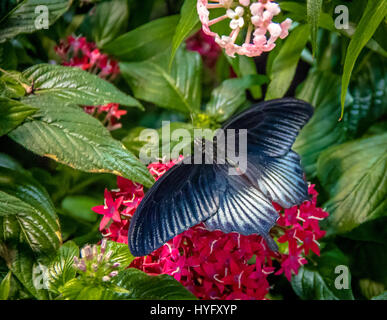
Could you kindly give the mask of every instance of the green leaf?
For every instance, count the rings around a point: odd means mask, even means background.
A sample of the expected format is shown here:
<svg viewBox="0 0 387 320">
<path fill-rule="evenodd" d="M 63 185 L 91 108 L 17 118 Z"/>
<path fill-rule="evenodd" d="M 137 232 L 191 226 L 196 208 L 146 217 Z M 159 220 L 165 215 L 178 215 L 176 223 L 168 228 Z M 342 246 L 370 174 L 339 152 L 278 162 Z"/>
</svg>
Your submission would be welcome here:
<svg viewBox="0 0 387 320">
<path fill-rule="evenodd" d="M 104 51 L 116 57 L 121 61 L 142 61 L 151 58 L 164 51 L 171 46 L 172 38 L 179 20 L 179 16 L 175 15 L 157 19 L 141 26 L 129 32 L 122 35 L 114 40 L 104 47 Z"/>
<path fill-rule="evenodd" d="M 386 215 L 387 210 L 387 156 L 386 152 L 387 144 L 387 133 L 375 136 L 350 142 L 337 146 L 332 147 L 322 153 L 317 164 L 317 173 L 320 181 L 325 190 L 329 193 L 330 197 L 329 201 L 324 206 L 330 214 L 328 220 L 330 227 L 330 232 L 337 233 L 343 233 L 351 230 L 364 222 L 378 218 Z"/>
<path fill-rule="evenodd" d="M 0 112 L 1 116 L 0 121 L 0 136 L 4 135 L 22 123 L 25 119 L 27 117 L 33 114 L 37 111 L 37 108 L 32 107 L 24 104 L 17 101 L 2 97 L 0 97 Z"/>
<path fill-rule="evenodd" d="M 317 47 L 317 36 L 319 21 L 321 11 L 322 7 L 322 0 L 307 0 L 307 16 L 308 22 L 310 25 L 311 31 L 311 35 L 313 51 L 313 55 L 317 54 L 316 53 Z"/>
<path fill-rule="evenodd" d="M 114 242 L 115 241 L 108 241 L 107 244 L 106 252 L 112 251 L 112 254 L 109 260 L 112 263 L 120 263 L 120 268 L 119 266 L 118 270 L 122 270 L 127 268 L 134 259 L 134 256 L 131 254 L 127 244 Z"/>
<path fill-rule="evenodd" d="M 309 30 L 307 25 L 301 25 L 291 31 L 289 37 L 286 39 L 284 44 L 281 48 L 279 53 L 275 58 L 273 62 L 272 69 L 270 73 L 271 79 L 266 95 L 265 100 L 269 100 L 283 97 L 287 91 L 295 74 L 297 65 L 302 52 L 305 47 L 308 40 Z"/>
<path fill-rule="evenodd" d="M 15 98 L 17 99 L 23 97 L 26 93 L 26 88 L 28 88 L 32 85 L 20 74 L 22 73 L 15 71 L 10 71 L 3 74 L 0 78 L 0 95 L 9 98 Z"/>
<path fill-rule="evenodd" d="M 294 149 L 301 157 L 303 167 L 309 179 L 316 175 L 316 165 L 320 153 L 330 146 L 344 142 L 346 138 L 344 134 L 344 122 L 338 122 L 340 114 L 340 77 L 328 72 L 323 73 L 317 72 L 312 72 L 305 81 L 302 89 L 296 97 L 312 104 L 315 108 L 315 113 L 311 119 L 301 131 L 294 144 Z"/>
<path fill-rule="evenodd" d="M 288 11 L 285 16 L 299 22 L 304 22 L 308 21 L 308 9 L 306 4 L 302 3 L 287 1 L 281 1 L 280 5 L 282 11 Z M 338 31 L 335 27 L 333 18 L 331 14 L 320 11 L 318 22 L 318 26 L 333 32 Z M 318 1 L 320 0 L 313 0 Z"/>
<path fill-rule="evenodd" d="M 116 286 L 112 283 L 108 283 L 85 281 L 84 279 L 74 278 L 66 283 L 63 287 L 59 288 L 62 295 L 61 298 L 68 300 L 111 300 L 126 299 L 128 292 L 126 289 Z"/>
<path fill-rule="evenodd" d="M 188 35 L 193 32 L 193 30 L 197 28 L 199 23 L 199 20 L 196 8 L 197 2 L 196 0 L 185 0 L 181 10 L 181 16 L 178 24 L 172 41 L 172 50 L 169 62 L 169 66 L 171 67 L 177 50 L 181 44 Z"/>
<path fill-rule="evenodd" d="M 72 2 L 71 0 L 24 0 L 5 17 L 6 18 L 1 19 L 0 26 L 0 42 L 4 42 L 6 39 L 10 39 L 21 33 L 32 33 L 38 30 L 35 24 L 39 19 L 41 13 L 40 11 L 34 12 L 38 6 L 46 6 L 48 13 L 48 24 L 51 25 L 63 14 L 68 10 Z"/>
<path fill-rule="evenodd" d="M 91 22 L 92 28 L 91 32 L 93 40 L 94 40 L 99 48 L 103 48 L 107 44 L 113 40 L 116 39 L 119 34 L 121 34 L 121 30 L 125 30 L 127 25 L 129 12 L 128 1 L 118 0 L 112 0 L 103 2 L 96 5 L 95 13 L 91 17 Z"/>
<path fill-rule="evenodd" d="M 91 282 L 91 283 L 86 282 L 82 279 L 74 278 L 66 283 L 63 287 L 59 288 L 63 298 L 67 300 L 102 300 L 104 293 L 108 288 L 100 283 L 95 283 Z"/>
<path fill-rule="evenodd" d="M 226 120 L 246 101 L 246 97 L 245 90 L 249 88 L 254 85 L 261 85 L 267 82 L 267 77 L 260 75 L 252 75 L 241 78 L 230 79 L 223 81 L 221 85 L 213 90 L 210 100 L 206 106 L 206 113 L 213 117 L 217 122 L 222 122 Z"/>
<path fill-rule="evenodd" d="M 90 172 L 104 172 L 116 174 L 148 186 L 152 185 L 153 179 L 145 166 L 118 141 L 113 139 L 107 129 L 96 119 L 87 114 L 80 108 L 63 104 L 56 99 L 40 99 L 31 97 L 22 100 L 32 105 L 40 108 L 31 120 L 25 122 L 9 134 L 11 138 L 36 154 L 48 157 L 79 170 Z"/>
<path fill-rule="evenodd" d="M 3 228 L 0 232 L 0 238 L 3 241 L 15 241 L 25 243 L 35 252 L 52 252 L 59 248 L 61 240 L 58 219 L 56 215 L 54 207 L 45 189 L 36 181 L 24 172 L 1 167 L 0 168 L 0 224 Z"/>
<path fill-rule="evenodd" d="M 14 243 L 11 245 L 6 246 L 4 243 L 0 242 L 0 254 L 6 262 L 8 267 L 13 274 L 34 298 L 46 300 L 48 296 L 46 277 L 46 267 L 47 257 L 38 256 L 33 253 L 29 248 L 22 244 L 18 244 Z"/>
<path fill-rule="evenodd" d="M 320 153 L 329 147 L 362 136 L 374 122 L 387 112 L 387 89 L 385 85 L 387 79 L 387 75 L 384 64 L 382 59 L 369 59 L 364 66 L 352 80 L 349 89 L 346 110 L 347 110 L 342 121 L 338 122 L 340 115 L 340 77 L 327 71 L 323 72 L 312 71 L 304 83 L 301 91 L 297 94 L 297 98 L 310 102 L 316 108 L 314 116 L 301 131 L 294 145 L 294 149 L 301 155 L 303 165 L 309 179 L 316 175 L 316 164 Z"/>
<path fill-rule="evenodd" d="M 46 64 L 38 64 L 29 68 L 23 72 L 23 76 L 33 83 L 34 94 L 38 96 L 46 96 L 59 98 L 64 101 L 82 105 L 101 105 L 109 103 L 118 103 L 127 106 L 134 106 L 142 108 L 141 104 L 136 100 L 120 91 L 113 85 L 95 75 L 91 74 L 76 67 L 70 67 Z"/>
<path fill-rule="evenodd" d="M 371 300 L 387 300 L 387 291 L 384 291 L 383 293 L 377 296 L 372 298 Z"/>
<path fill-rule="evenodd" d="M 345 250 L 351 255 L 351 266 L 350 264 L 351 273 L 359 279 L 368 279 L 383 285 L 387 288 L 387 273 L 384 271 L 387 270 L 387 246 L 384 238 L 384 243 L 379 243 L 363 241 L 349 241 L 349 243 L 342 241 L 340 245 L 344 245 Z"/>
<path fill-rule="evenodd" d="M 7 300 L 9 296 L 11 283 L 11 275 L 12 275 L 11 271 L 9 271 L 5 278 L 1 281 L 0 286 L 0 300 Z"/>
<path fill-rule="evenodd" d="M 336 248 L 321 253 L 321 257 L 316 258 L 316 262 L 305 265 L 300 268 L 297 275 L 294 275 L 291 282 L 292 288 L 299 297 L 304 300 L 354 300 L 349 279 L 349 289 L 337 289 L 335 286 L 335 279 L 340 275 L 335 273 L 335 267 L 341 265 L 348 266 L 348 261 L 345 255 L 338 249 Z"/>
<path fill-rule="evenodd" d="M 173 151 L 177 143 L 181 147 L 180 154 L 187 156 L 191 153 L 191 149 L 189 146 L 189 153 L 184 153 L 184 149 L 193 142 L 194 132 L 194 127 L 192 124 L 183 122 L 171 122 L 166 125 L 156 130 L 154 129 L 150 129 L 157 133 L 156 139 L 148 139 L 151 141 L 146 141 L 140 140 L 140 134 L 142 130 L 149 129 L 142 127 L 137 127 L 126 136 L 122 141 L 125 146 L 133 148 L 133 151 L 139 154 L 140 150 L 151 158 L 151 161 L 158 161 L 158 159 L 168 156 L 165 154 L 163 154 L 163 150 L 169 150 Z M 181 139 L 177 140 L 167 139 L 162 139 L 162 134 L 163 128 L 171 133 L 171 136 L 173 136 L 173 131 L 182 129 L 187 130 L 190 134 L 190 140 L 183 144 L 182 143 Z M 167 130 L 166 126 L 170 127 Z"/>
<path fill-rule="evenodd" d="M 136 63 L 121 63 L 120 66 L 122 74 L 131 87 L 136 98 L 151 102 L 161 107 L 178 111 L 187 114 L 196 112 L 200 110 L 201 96 L 201 85 L 200 80 L 202 65 L 200 55 L 196 52 L 192 52 L 181 48 L 177 53 L 170 72 L 167 71 L 167 66 L 161 64 L 166 61 L 167 57 L 163 56 L 157 60 L 152 60 Z"/>
<path fill-rule="evenodd" d="M 97 219 L 97 214 L 91 210 L 91 208 L 100 204 L 100 201 L 94 198 L 87 196 L 80 195 L 76 196 L 66 196 L 62 201 L 61 206 L 65 213 L 66 213 L 73 218 L 78 219 L 82 221 L 95 222 Z"/>
<path fill-rule="evenodd" d="M 23 170 L 22 166 L 14 159 L 10 156 L 4 153 L 0 153 L 0 167 L 4 167 L 9 169 L 18 170 Z"/>
<path fill-rule="evenodd" d="M 73 269 L 74 257 L 79 257 L 79 249 L 77 245 L 72 241 L 68 241 L 60 247 L 55 258 L 50 262 L 47 268 L 47 278 L 49 282 L 49 290 L 50 290 L 56 293 L 60 293 L 60 288 L 76 276 L 76 272 L 74 268 Z"/>
<path fill-rule="evenodd" d="M 246 76 L 257 75 L 257 72 L 255 63 L 253 59 L 254 58 L 238 55 L 234 58 L 232 58 L 229 56 L 225 54 L 223 54 L 232 68 L 239 78 Z M 254 99 L 260 99 L 262 96 L 262 90 L 260 85 L 254 84 L 249 88 Z"/>
<path fill-rule="evenodd" d="M 381 283 L 368 279 L 369 278 L 359 279 L 359 286 L 361 293 L 365 298 L 370 299 L 374 297 L 378 296 L 384 292 L 385 288 L 385 286 Z"/>
<path fill-rule="evenodd" d="M 127 299 L 152 300 L 193 300 L 197 298 L 172 277 L 168 275 L 151 276 L 139 270 L 133 268 L 129 268 L 120 272 L 117 276 L 112 279 L 113 283 L 129 291 L 130 293 L 122 294 L 122 298 Z"/>
<path fill-rule="evenodd" d="M 341 114 L 341 118 L 343 117 L 346 94 L 350 81 L 351 75 L 357 59 L 361 51 L 368 42 L 387 13 L 387 5 L 385 0 L 374 0 L 368 2 L 366 9 L 359 23 L 347 49 L 347 53 L 345 58 L 343 76 L 341 90 L 341 106 L 342 110 Z"/>
</svg>

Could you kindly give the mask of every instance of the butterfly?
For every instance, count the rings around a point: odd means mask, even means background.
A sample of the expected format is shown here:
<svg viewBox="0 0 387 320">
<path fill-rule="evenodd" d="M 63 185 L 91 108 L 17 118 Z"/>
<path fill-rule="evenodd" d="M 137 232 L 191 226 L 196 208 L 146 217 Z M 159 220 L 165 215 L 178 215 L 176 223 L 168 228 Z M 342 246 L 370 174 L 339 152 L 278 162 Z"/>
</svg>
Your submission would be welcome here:
<svg viewBox="0 0 387 320">
<path fill-rule="evenodd" d="M 259 103 L 237 115 L 223 125 L 222 129 L 247 129 L 247 168 L 242 175 L 228 175 L 228 169 L 235 164 L 228 161 L 222 164 L 215 163 L 189 164 L 182 162 L 178 163 L 161 176 L 148 191 L 131 219 L 128 235 L 129 249 L 134 256 L 143 256 L 153 252 L 175 236 L 201 222 L 210 230 L 220 230 L 226 233 L 235 232 L 245 235 L 258 234 L 262 236 L 272 250 L 277 251 L 278 246 L 268 233 L 280 216 L 271 203 L 275 202 L 285 209 L 300 204 L 309 199 L 307 183 L 304 179 L 304 173 L 300 163 L 300 157 L 291 148 L 301 128 L 306 124 L 313 114 L 313 107 L 304 101 L 291 98 L 284 98 Z"/>
</svg>

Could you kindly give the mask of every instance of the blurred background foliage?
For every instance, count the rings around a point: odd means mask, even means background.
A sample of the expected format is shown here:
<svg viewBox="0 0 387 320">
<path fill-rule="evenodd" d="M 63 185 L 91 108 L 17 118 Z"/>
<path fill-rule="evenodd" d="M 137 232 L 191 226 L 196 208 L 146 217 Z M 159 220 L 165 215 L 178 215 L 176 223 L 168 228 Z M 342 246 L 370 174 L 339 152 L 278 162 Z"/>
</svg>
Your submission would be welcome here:
<svg viewBox="0 0 387 320">
<path fill-rule="evenodd" d="M 99 218 L 90 208 L 103 202 L 103 189 L 115 189 L 115 176 L 108 173 L 92 173 L 93 157 L 77 162 L 70 157 L 58 162 L 54 160 L 60 156 L 40 157 L 50 152 L 38 148 L 19 125 L 35 117 L 53 119 L 43 100 L 34 101 L 25 95 L 21 79 L 29 74 L 28 68 L 43 63 L 62 63 L 53 48 L 69 35 L 84 36 L 101 50 L 118 60 L 121 74 L 112 82 L 125 96 L 114 93 L 118 102 L 126 105 L 127 114 L 121 118 L 122 127 L 105 138 L 122 144 L 136 157 L 143 144 L 138 138 L 142 128 L 160 129 L 163 120 L 172 121 L 173 128 L 218 127 L 229 117 L 261 100 L 292 96 L 308 101 L 315 107 L 315 114 L 299 135 L 294 148 L 301 156 L 308 181 L 317 185 L 320 205 L 331 214 L 324 227 L 329 232 L 323 240 L 321 257 L 303 267 L 291 283 L 276 279 L 270 297 L 280 299 L 359 299 L 384 298 L 387 285 L 387 196 L 386 174 L 387 156 L 386 110 L 387 3 L 382 0 L 319 0 L 279 1 L 282 11 L 277 20 L 289 17 L 294 21 L 289 37 L 278 41 L 275 50 L 252 59 L 240 55 L 233 59 L 220 52 L 214 66 L 208 67 L 197 52 L 187 50 L 185 40 L 200 30 L 195 0 L 160 0 L 54 1 L 42 1 L 50 8 L 50 27 L 46 30 L 32 31 L 27 18 L 37 0 L 0 2 L 0 90 L 0 113 L 17 107 L 20 115 L 8 130 L 0 118 L 0 190 L 13 198 L 0 200 L 0 270 L 0 298 L 56 298 L 55 288 L 51 291 L 37 290 L 32 287 L 32 264 L 51 261 L 61 246 L 71 240 L 75 247 L 100 241 Z M 351 289 L 340 292 L 332 287 L 333 269 L 340 264 L 348 265 L 351 272 Z M 349 29 L 336 29 L 334 22 L 338 15 L 334 10 L 340 4 L 349 8 Z M 37 210 L 43 215 L 29 221 L 16 213 L 22 206 L 31 211 Z M 147 181 L 140 167 L 130 174 L 128 167 L 136 165 L 134 160 L 123 172 L 138 181 Z M 80 94 L 71 101 L 57 101 L 71 108 L 70 104 L 83 105 L 86 98 Z M 119 169 L 108 167 L 106 156 L 97 169 L 109 173 Z M 110 97 L 90 98 L 89 105 L 98 105 Z M 87 88 L 101 88 L 92 78 Z M 57 70 L 51 76 L 62 79 Z M 136 106 L 131 96 L 142 104 Z M 37 230 L 35 223 L 41 223 L 41 230 Z M 118 152 L 105 149 L 101 153 Z M 86 119 L 84 125 L 94 125 Z M 29 109 L 17 104 L 26 103 Z M 8 206 L 11 200 L 15 211 Z"/>
</svg>

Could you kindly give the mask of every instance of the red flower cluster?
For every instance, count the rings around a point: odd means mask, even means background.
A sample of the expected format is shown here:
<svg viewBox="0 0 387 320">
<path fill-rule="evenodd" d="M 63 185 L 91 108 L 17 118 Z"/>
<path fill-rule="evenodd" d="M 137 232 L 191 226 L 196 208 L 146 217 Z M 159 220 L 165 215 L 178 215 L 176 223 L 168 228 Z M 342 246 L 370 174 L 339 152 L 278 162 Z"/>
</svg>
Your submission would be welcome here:
<svg viewBox="0 0 387 320">
<path fill-rule="evenodd" d="M 149 274 L 169 274 L 179 281 L 199 298 L 204 299 L 264 299 L 269 290 L 269 284 L 267 277 L 270 273 L 279 274 L 283 273 L 290 280 L 292 274 L 297 274 L 299 267 L 306 263 L 305 255 L 311 250 L 319 255 L 317 240 L 324 236 L 325 232 L 319 229 L 318 221 L 329 215 L 320 208 L 316 207 L 317 193 L 312 184 L 309 189 L 312 200 L 289 209 L 284 209 L 274 204 L 280 215 L 277 226 L 272 229 L 273 235 L 278 236 L 278 242 L 283 243 L 278 253 L 272 251 L 268 248 L 264 239 L 258 235 L 245 236 L 234 232 L 226 234 L 220 231 L 208 231 L 203 224 L 199 224 L 175 237 L 163 246 L 147 256 L 136 258 L 130 266 L 137 268 Z M 114 241 L 126 243 L 130 219 L 144 195 L 142 186 L 118 176 L 117 181 L 119 189 L 110 192 L 105 190 L 105 206 L 93 207 L 94 212 L 105 215 L 101 222 L 100 228 L 104 236 Z M 157 179 L 178 161 L 172 161 L 166 164 L 160 163 L 153 163 L 148 166 L 149 170 Z M 275 260 L 280 264 L 280 268 L 275 267 Z"/>
<path fill-rule="evenodd" d="M 117 60 L 110 59 L 108 55 L 101 53 L 94 43 L 87 41 L 85 37 L 78 37 L 68 36 L 66 41 L 62 41 L 55 47 L 55 51 L 62 61 L 62 65 L 67 66 L 79 67 L 84 70 L 97 75 L 100 77 L 112 81 L 120 72 Z M 119 105 L 115 103 L 108 103 L 110 104 L 99 106 L 88 106 L 84 107 L 84 111 L 98 118 L 102 115 L 105 116 L 101 119 L 108 129 L 112 131 L 121 127 L 121 125 L 118 121 L 122 115 L 124 115 L 128 112 L 119 109 Z"/>
<path fill-rule="evenodd" d="M 196 51 L 202 56 L 204 64 L 210 69 L 214 67 L 218 58 L 221 53 L 221 47 L 215 42 L 214 38 L 206 34 L 201 30 L 186 40 L 186 48 L 191 51 Z"/>
<path fill-rule="evenodd" d="M 78 37 L 68 36 L 66 41 L 61 41 L 54 49 L 63 62 L 62 64 L 66 66 L 75 66 L 97 75 L 102 78 L 108 78 L 111 80 L 115 78 L 120 72 L 118 62 L 108 57 L 108 55 L 101 53 L 94 43 L 87 41 L 85 37 Z"/>
</svg>

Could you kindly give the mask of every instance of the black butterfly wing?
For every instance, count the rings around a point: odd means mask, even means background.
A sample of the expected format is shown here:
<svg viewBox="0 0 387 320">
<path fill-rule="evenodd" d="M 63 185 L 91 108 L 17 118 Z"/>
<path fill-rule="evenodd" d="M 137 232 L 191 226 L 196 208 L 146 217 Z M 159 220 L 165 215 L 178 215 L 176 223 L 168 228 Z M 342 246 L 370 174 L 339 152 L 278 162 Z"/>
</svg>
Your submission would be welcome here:
<svg viewBox="0 0 387 320">
<path fill-rule="evenodd" d="M 218 229 L 226 233 L 233 232 L 237 232 L 244 235 L 258 234 L 264 237 L 271 249 L 276 251 L 278 247 L 274 241 L 269 235 L 269 231 L 275 224 L 279 215 L 272 205 L 271 201 L 261 192 L 247 180 L 240 176 L 233 176 L 227 175 L 226 188 L 220 200 L 219 208 L 217 212 L 205 221 L 206 227 L 210 230 L 214 230 Z M 224 166 L 222 173 L 226 175 L 227 166 Z"/>
<path fill-rule="evenodd" d="M 175 236 L 200 222 L 205 220 L 218 211 L 220 199 L 227 186 L 226 181 L 226 177 L 220 173 L 218 167 L 210 164 L 186 164 L 181 162 L 170 169 L 158 180 L 146 194 L 132 218 L 130 225 L 128 236 L 128 241 L 130 250 L 134 256 L 142 256 L 150 253 L 161 246 Z"/>
<path fill-rule="evenodd" d="M 307 122 L 313 114 L 313 107 L 305 101 L 292 98 L 286 98 L 282 99 L 277 99 L 263 102 L 249 109 L 234 117 L 223 126 L 223 129 L 247 129 L 247 140 L 250 145 L 254 147 L 254 152 L 270 157 L 277 157 L 286 155 L 291 148 L 300 130 Z"/>
<path fill-rule="evenodd" d="M 174 166 L 158 180 L 146 194 L 132 218 L 128 235 L 128 241 L 131 253 L 135 256 L 142 256 L 150 253 L 161 246 L 175 236 L 204 220 L 210 230 L 219 229 L 225 232 L 238 232 L 245 235 L 257 233 L 263 236 L 267 241 L 272 249 L 276 250 L 276 243 L 267 235 L 278 219 L 278 214 L 268 199 L 247 180 L 239 176 L 228 176 L 228 165 L 206 164 L 187 164 L 181 163 Z"/>
<path fill-rule="evenodd" d="M 265 195 L 269 199 L 279 204 L 284 208 L 289 208 L 295 205 L 297 205 L 309 199 L 308 192 L 308 185 L 304 178 L 304 173 L 300 162 L 300 158 L 298 154 L 291 150 L 285 155 L 281 157 L 271 158 L 258 153 L 255 153 L 253 148 L 247 148 L 251 151 L 248 152 L 248 161 L 246 175 L 253 185 Z"/>
<path fill-rule="evenodd" d="M 240 176 L 232 176 L 227 174 L 228 165 L 206 164 L 179 164 L 173 167 L 157 181 L 147 193 L 137 209 L 131 221 L 128 238 L 130 249 L 133 255 L 138 256 L 145 255 L 153 251 L 178 234 L 202 221 L 211 229 L 219 229 L 225 232 L 235 231 L 244 234 L 258 233 L 264 237 L 273 250 L 276 246 L 274 240 L 268 234 L 278 218 L 278 214 L 272 206 L 270 201 L 275 201 L 285 207 L 296 205 L 307 199 L 307 184 L 302 178 L 302 171 L 297 154 L 290 150 L 299 131 L 313 114 L 313 108 L 305 102 L 294 99 L 280 99 L 262 103 L 238 115 L 225 125 L 223 129 L 248 129 L 248 165 L 246 173 Z"/>
</svg>

